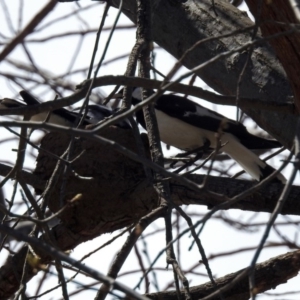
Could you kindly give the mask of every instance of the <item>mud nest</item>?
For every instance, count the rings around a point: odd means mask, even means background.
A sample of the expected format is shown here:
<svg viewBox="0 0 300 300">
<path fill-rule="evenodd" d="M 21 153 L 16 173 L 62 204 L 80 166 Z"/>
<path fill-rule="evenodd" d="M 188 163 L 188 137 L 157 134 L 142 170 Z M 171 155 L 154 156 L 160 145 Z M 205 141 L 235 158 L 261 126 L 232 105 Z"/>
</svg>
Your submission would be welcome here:
<svg viewBox="0 0 300 300">
<path fill-rule="evenodd" d="M 150 212 L 157 204 L 157 197 L 153 188 L 146 182 L 143 166 L 117 151 L 111 146 L 101 144 L 87 138 L 75 138 L 71 154 L 70 161 L 75 160 L 70 164 L 68 172 L 63 176 L 66 165 L 61 163 L 52 187 L 45 197 L 48 202 L 49 209 L 53 212 L 57 212 L 61 206 L 77 196 L 82 195 L 75 205 L 67 208 L 60 216 L 61 222 L 74 232 L 84 235 L 94 235 L 113 231 L 136 222 L 144 215 Z M 116 142 L 136 153 L 137 149 L 135 139 L 131 130 L 122 129 L 117 127 L 109 127 L 101 132 L 101 136 Z M 41 142 L 41 147 L 58 156 L 63 155 L 70 143 L 70 135 L 53 132 L 46 135 Z M 34 173 L 47 181 L 51 176 L 58 162 L 57 158 L 41 150 L 37 159 L 37 165 Z M 144 145 L 147 149 L 147 144 L 144 137 Z M 44 191 L 36 191 L 40 193 Z"/>
</svg>

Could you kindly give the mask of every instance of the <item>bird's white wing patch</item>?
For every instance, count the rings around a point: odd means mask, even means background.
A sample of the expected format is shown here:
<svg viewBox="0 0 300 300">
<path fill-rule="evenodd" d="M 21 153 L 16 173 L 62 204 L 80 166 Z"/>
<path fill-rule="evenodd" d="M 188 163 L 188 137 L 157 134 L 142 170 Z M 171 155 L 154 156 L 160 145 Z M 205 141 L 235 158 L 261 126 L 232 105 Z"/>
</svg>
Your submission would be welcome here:
<svg viewBox="0 0 300 300">
<path fill-rule="evenodd" d="M 138 87 L 136 88 L 135 88 L 132 94 L 132 97 L 140 101 L 142 101 L 142 88 Z"/>
<path fill-rule="evenodd" d="M 158 124 L 160 135 L 161 140 L 165 143 L 173 146 L 183 150 L 192 150 L 203 146 L 205 141 L 209 140 L 210 142 L 215 140 L 214 133 L 189 124 L 179 119 L 170 116 L 159 110 L 156 110 L 156 116 L 158 120 Z"/>
</svg>

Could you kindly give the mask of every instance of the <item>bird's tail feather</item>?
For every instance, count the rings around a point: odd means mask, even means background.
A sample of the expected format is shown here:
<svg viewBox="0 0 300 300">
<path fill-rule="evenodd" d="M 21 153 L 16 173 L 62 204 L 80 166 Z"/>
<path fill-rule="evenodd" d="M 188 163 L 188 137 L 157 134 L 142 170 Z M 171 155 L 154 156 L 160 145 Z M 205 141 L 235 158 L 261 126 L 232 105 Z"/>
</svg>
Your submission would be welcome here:
<svg viewBox="0 0 300 300">
<path fill-rule="evenodd" d="M 274 171 L 276 170 L 258 157 L 258 156 L 238 142 L 231 141 L 225 145 L 224 149 L 221 149 L 225 152 L 230 156 L 249 174 L 258 181 L 260 181 L 271 175 Z M 286 183 L 286 178 L 280 173 L 274 178 L 282 183 Z"/>
</svg>

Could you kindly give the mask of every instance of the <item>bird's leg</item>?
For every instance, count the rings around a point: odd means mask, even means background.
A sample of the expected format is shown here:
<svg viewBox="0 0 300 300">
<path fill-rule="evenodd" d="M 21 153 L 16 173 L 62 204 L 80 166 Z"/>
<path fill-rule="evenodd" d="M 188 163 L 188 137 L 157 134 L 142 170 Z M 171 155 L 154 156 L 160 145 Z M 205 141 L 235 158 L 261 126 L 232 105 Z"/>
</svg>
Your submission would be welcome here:
<svg viewBox="0 0 300 300">
<path fill-rule="evenodd" d="M 198 154 L 200 152 L 204 153 L 206 151 L 210 148 L 210 144 L 211 144 L 209 140 L 208 139 L 204 139 L 204 142 L 202 146 L 194 149 L 193 150 L 185 151 L 187 152 L 177 154 L 176 157 L 186 157 L 192 154 Z"/>
<path fill-rule="evenodd" d="M 204 149 L 202 148 L 205 146 L 201 146 L 201 147 L 196 148 L 192 150 L 186 151 L 182 153 L 178 153 L 175 157 L 182 158 L 187 157 L 192 154 L 196 154 L 200 152 L 203 152 Z"/>
<path fill-rule="evenodd" d="M 174 173 L 178 173 L 184 169 L 194 164 L 197 160 L 201 159 L 204 153 L 205 152 L 209 149 L 210 145 L 210 144 L 209 140 L 206 139 L 203 145 L 203 146 L 197 148 L 190 151 L 189 151 L 176 155 L 176 157 L 186 157 L 191 154 L 196 154 L 195 157 L 192 158 L 181 167 L 177 169 Z M 170 167 L 174 167 L 176 163 L 176 161 L 170 165 Z"/>
<path fill-rule="evenodd" d="M 194 158 L 191 159 L 186 163 L 182 166 L 175 170 L 174 173 L 178 173 L 190 166 L 192 166 L 197 160 L 201 159 L 203 155 L 203 151 L 202 151 L 198 153 L 197 153 Z"/>
</svg>

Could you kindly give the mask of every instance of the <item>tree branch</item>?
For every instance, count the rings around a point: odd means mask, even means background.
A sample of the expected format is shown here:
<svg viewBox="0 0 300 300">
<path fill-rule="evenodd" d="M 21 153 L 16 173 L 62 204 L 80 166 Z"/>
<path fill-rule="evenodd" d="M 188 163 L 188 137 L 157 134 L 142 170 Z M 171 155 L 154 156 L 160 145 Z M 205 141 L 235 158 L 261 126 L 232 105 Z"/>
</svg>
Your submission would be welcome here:
<svg viewBox="0 0 300 300">
<path fill-rule="evenodd" d="M 285 283 L 288 280 L 298 275 L 300 267 L 300 251 L 294 251 L 296 252 L 291 252 L 275 257 L 262 263 L 256 265 L 255 270 L 256 281 L 258 284 L 256 292 L 261 293 L 268 290 L 273 289 L 278 285 Z M 248 269 L 243 269 L 215 280 L 217 285 L 226 299 L 227 300 L 232 300 L 236 299 L 243 300 L 248 300 L 250 296 L 248 278 Z M 191 287 L 190 292 L 193 299 L 214 300 L 219 300 L 219 293 L 214 293 L 214 296 L 207 296 L 214 292 L 214 287 L 210 282 L 197 286 Z M 177 295 L 175 291 L 166 291 L 150 294 L 146 294 L 147 297 L 154 300 L 164 299 L 165 300 L 178 300 Z M 182 289 L 181 292 L 182 297 L 184 296 L 184 292 Z"/>
<path fill-rule="evenodd" d="M 56 6 L 57 2 L 56 0 L 52 0 L 42 8 L 42 10 L 38 13 L 35 16 L 23 30 L 17 35 L 12 40 L 3 50 L 0 54 L 0 61 L 4 60 L 17 45 L 21 44 L 28 35 L 33 32 L 33 31 L 41 22 L 52 10 L 55 6 Z"/>
</svg>

